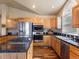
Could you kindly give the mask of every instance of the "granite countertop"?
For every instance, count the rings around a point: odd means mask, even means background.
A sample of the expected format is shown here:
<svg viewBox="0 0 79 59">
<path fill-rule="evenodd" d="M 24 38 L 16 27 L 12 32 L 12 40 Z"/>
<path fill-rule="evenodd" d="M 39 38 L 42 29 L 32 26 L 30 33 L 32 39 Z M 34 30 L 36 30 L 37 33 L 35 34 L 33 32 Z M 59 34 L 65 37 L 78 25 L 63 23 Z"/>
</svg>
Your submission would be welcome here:
<svg viewBox="0 0 79 59">
<path fill-rule="evenodd" d="M 76 47 L 79 48 L 79 43 L 74 40 L 74 39 L 66 37 L 60 36 L 55 35 L 57 38 L 63 41 Z"/>
<path fill-rule="evenodd" d="M 32 43 L 32 38 L 30 37 L 20 37 L 16 38 L 7 42 L 8 43 L 0 44 L 0 53 L 6 53 L 15 52 L 13 53 L 18 52 L 27 52 L 29 47 L 30 47 L 31 41 Z"/>
</svg>

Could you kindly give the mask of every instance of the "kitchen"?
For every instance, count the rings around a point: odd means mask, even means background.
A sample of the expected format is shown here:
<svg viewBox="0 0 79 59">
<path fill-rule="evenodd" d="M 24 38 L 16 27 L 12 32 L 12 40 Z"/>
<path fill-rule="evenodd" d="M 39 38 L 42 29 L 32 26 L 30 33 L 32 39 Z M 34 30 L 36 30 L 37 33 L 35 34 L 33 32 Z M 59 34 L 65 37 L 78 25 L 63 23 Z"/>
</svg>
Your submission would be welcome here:
<svg viewBox="0 0 79 59">
<path fill-rule="evenodd" d="M 79 59 L 79 19 L 78 15 L 79 7 L 79 1 L 77 0 L 45 0 L 41 1 L 41 0 L 9 0 L 0 0 L 0 59 Z"/>
</svg>

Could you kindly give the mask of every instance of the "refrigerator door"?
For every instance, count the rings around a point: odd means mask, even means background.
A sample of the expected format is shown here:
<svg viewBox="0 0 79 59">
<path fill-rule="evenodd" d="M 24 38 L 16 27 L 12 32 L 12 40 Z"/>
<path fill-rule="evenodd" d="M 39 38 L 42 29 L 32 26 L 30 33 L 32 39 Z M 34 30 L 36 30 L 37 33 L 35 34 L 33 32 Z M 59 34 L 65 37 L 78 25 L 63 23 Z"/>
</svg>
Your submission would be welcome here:
<svg viewBox="0 0 79 59">
<path fill-rule="evenodd" d="M 27 37 L 31 37 L 32 35 L 32 23 L 26 22 L 24 27 L 25 29 L 24 30 L 26 38 Z"/>
<path fill-rule="evenodd" d="M 28 22 L 19 22 L 18 25 L 18 36 L 21 37 L 32 37 L 32 23 Z"/>
</svg>

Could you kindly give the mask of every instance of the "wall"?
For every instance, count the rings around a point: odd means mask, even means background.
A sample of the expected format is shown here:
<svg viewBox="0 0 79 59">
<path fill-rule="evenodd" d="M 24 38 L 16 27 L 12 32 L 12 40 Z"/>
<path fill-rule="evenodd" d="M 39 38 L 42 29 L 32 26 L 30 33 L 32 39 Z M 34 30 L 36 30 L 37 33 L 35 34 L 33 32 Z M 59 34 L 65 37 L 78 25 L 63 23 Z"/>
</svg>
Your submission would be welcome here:
<svg viewBox="0 0 79 59">
<path fill-rule="evenodd" d="M 8 6 L 5 4 L 0 4 L 0 17 L 1 15 L 0 20 L 0 35 L 6 35 L 6 22 L 7 18 L 6 20 L 8 11 Z"/>
</svg>

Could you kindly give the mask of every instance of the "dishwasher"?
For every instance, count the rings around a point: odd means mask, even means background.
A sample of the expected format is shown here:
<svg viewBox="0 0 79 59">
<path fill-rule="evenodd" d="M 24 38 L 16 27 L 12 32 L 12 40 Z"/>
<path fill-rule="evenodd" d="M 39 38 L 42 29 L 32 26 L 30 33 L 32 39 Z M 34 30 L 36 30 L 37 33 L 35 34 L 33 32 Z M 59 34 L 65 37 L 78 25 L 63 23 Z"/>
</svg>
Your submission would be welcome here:
<svg viewBox="0 0 79 59">
<path fill-rule="evenodd" d="M 61 41 L 61 59 L 69 59 L 69 54 L 70 56 L 69 51 L 69 47 L 68 43 L 67 43 L 63 41 Z"/>
</svg>

